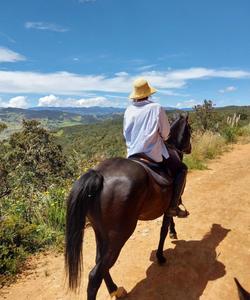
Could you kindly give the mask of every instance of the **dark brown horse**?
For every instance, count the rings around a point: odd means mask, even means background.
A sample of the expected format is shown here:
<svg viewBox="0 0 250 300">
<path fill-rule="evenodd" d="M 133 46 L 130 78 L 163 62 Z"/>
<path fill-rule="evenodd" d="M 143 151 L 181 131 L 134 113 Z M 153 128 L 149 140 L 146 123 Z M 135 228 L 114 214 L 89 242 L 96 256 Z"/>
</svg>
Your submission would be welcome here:
<svg viewBox="0 0 250 300">
<path fill-rule="evenodd" d="M 69 285 L 70 289 L 76 290 L 79 285 L 81 272 L 82 260 L 82 246 L 86 216 L 89 219 L 94 230 L 96 238 L 96 265 L 89 274 L 89 279 L 87 291 L 87 300 L 95 300 L 97 293 L 103 279 L 104 280 L 110 294 L 118 298 L 127 294 L 124 288 L 118 288 L 111 278 L 109 271 L 116 261 L 122 248 L 134 231 L 138 220 L 151 220 L 159 217 L 164 214 L 157 254 L 158 263 L 164 263 L 163 248 L 171 218 L 167 217 L 165 213 L 169 206 L 171 199 L 173 190 L 172 185 L 165 188 L 159 186 L 140 164 L 131 160 L 122 158 L 114 158 L 106 160 L 98 165 L 95 169 L 89 171 L 83 175 L 75 183 L 69 195 L 67 206 L 66 229 L 65 263 L 69 279 Z M 191 129 L 188 123 L 188 117 L 181 116 L 171 125 L 170 138 L 172 145 L 172 150 L 181 153 L 189 153 L 191 148 L 190 141 L 191 133 Z"/>
</svg>

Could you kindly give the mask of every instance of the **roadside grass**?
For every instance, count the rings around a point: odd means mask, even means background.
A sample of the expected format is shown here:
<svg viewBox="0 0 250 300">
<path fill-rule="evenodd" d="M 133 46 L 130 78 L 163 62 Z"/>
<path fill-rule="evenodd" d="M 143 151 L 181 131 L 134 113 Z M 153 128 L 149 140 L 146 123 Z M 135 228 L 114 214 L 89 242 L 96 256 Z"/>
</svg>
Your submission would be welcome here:
<svg viewBox="0 0 250 300">
<path fill-rule="evenodd" d="M 223 153 L 227 147 L 226 142 L 224 137 L 217 133 L 214 133 L 210 131 L 203 132 L 205 133 L 199 132 L 194 132 L 192 139 L 192 153 L 184 157 L 184 161 L 190 169 L 196 169 L 200 170 L 207 169 L 206 163 L 208 159 L 212 159 Z"/>
<path fill-rule="evenodd" d="M 65 222 L 65 198 L 68 193 L 69 187 L 63 188 L 51 186 L 46 192 L 34 194 L 31 198 L 20 197 L 16 199 L 10 198 L 5 198 L 0 207 L 1 212 L 0 225 L 0 287 L 9 282 L 10 278 L 17 274 L 25 268 L 25 261 L 29 255 L 42 250 L 53 248 L 59 251 L 63 251 L 63 246 Z"/>
<path fill-rule="evenodd" d="M 244 144 L 245 143 L 250 143 L 250 122 L 249 124 L 240 128 L 239 129 L 238 136 L 238 140 L 239 142 Z"/>
</svg>

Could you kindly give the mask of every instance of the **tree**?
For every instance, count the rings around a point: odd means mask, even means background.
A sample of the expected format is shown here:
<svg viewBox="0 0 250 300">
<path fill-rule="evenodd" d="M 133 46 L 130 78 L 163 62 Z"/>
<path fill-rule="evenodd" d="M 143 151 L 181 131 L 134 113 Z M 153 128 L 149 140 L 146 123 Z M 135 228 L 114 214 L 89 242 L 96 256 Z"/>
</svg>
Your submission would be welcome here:
<svg viewBox="0 0 250 300">
<path fill-rule="evenodd" d="M 204 131 L 209 130 L 213 130 L 215 126 L 215 120 L 214 113 L 214 109 L 212 100 L 207 100 L 205 99 L 203 103 L 203 104 L 194 106 L 195 117 L 198 127 L 199 128 Z"/>
<path fill-rule="evenodd" d="M 56 144 L 52 136 L 45 128 L 41 127 L 39 122 L 35 120 L 23 120 L 23 129 L 19 132 L 12 134 L 9 139 L 1 142 L 0 147 L 0 172 L 2 179 L 3 187 L 0 186 L 1 189 L 0 194 L 4 194 L 3 189 L 13 190 L 18 191 L 28 195 L 31 191 L 40 190 L 46 190 L 51 184 L 55 184 L 59 182 L 64 178 L 70 177 L 72 173 L 68 166 L 66 158 L 63 154 L 61 146 Z"/>
</svg>

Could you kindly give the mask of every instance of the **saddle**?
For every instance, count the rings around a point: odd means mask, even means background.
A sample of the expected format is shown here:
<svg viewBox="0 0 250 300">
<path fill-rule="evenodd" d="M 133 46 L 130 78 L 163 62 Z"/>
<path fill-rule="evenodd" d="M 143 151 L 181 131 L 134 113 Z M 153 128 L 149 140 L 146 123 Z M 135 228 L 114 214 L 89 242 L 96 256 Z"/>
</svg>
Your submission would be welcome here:
<svg viewBox="0 0 250 300">
<path fill-rule="evenodd" d="M 138 153 L 140 154 L 134 154 L 127 158 L 143 166 L 147 173 L 154 179 L 157 184 L 163 187 L 169 186 L 173 184 L 173 179 L 171 175 L 170 176 L 170 171 L 163 168 L 162 164 L 154 161 L 143 153 Z"/>
</svg>

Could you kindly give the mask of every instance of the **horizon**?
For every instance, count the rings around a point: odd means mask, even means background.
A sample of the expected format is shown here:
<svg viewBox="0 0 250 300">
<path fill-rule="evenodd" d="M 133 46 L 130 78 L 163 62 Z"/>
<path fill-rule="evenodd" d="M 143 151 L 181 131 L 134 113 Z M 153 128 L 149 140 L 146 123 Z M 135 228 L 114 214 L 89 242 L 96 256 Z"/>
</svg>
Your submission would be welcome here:
<svg viewBox="0 0 250 300">
<path fill-rule="evenodd" d="M 10 106 L 6 107 L 0 106 L 0 109 L 15 109 L 32 110 L 34 109 L 45 110 L 49 108 L 53 108 L 55 112 L 56 110 L 60 111 L 60 109 L 70 109 L 68 108 L 77 109 L 82 108 L 87 109 L 91 108 L 110 109 L 121 109 L 125 110 L 126 108 L 127 107 L 123 107 L 115 106 L 117 107 L 111 106 L 102 106 L 95 105 L 91 106 L 33 106 L 24 108 L 20 107 L 16 107 Z M 161 106 L 165 109 L 178 110 L 186 110 L 184 109 L 192 110 L 195 108 L 193 107 L 183 107 L 165 106 Z M 216 109 L 219 108 L 236 107 L 240 108 L 241 107 L 249 107 L 250 105 L 236 105 L 230 104 L 232 105 L 218 106 L 213 103 L 213 107 Z M 202 104 L 203 103 L 199 103 L 198 105 Z"/>
<path fill-rule="evenodd" d="M 2 0 L 0 6 L 0 107 L 16 107 L 20 108 L 43 107 L 89 107 L 96 106 L 125 108 L 129 103 L 128 95 L 131 91 L 134 79 L 143 76 L 159 91 L 152 99 L 165 107 L 189 108 L 202 103 L 204 99 L 211 99 L 216 107 L 235 106 L 250 106 L 250 40 L 246 38 L 250 32 L 250 19 L 248 15 L 250 8 L 250 2 L 246 0 L 229 3 L 225 0 L 218 2 L 213 0 L 208 3 L 192 0 L 185 2 L 179 0 L 175 2 L 162 0 L 153 1 L 131 0 L 124 2 L 120 0 L 39 0 L 35 1 Z"/>
</svg>

